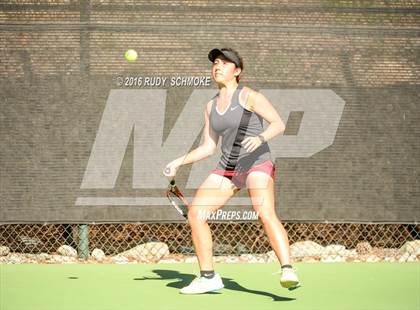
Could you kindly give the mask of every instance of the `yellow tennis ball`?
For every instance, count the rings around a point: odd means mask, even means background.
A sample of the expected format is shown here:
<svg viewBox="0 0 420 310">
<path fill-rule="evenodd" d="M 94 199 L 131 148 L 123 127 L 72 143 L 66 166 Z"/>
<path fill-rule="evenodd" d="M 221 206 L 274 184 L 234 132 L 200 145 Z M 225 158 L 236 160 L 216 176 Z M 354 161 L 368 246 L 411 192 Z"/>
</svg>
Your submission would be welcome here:
<svg viewBox="0 0 420 310">
<path fill-rule="evenodd" d="M 138 54 L 137 53 L 134 49 L 128 49 L 125 53 L 125 59 L 130 62 L 134 62 L 137 58 Z"/>
</svg>

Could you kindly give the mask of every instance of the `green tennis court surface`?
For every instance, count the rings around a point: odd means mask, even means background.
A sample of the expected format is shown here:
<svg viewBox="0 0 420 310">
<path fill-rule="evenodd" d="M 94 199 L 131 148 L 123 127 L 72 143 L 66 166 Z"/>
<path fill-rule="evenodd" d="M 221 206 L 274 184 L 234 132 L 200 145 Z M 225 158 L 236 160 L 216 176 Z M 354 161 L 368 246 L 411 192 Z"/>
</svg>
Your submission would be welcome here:
<svg viewBox="0 0 420 310">
<path fill-rule="evenodd" d="M 225 288 L 219 292 L 200 295 L 179 295 L 179 288 L 189 283 L 197 270 L 197 264 L 177 264 L 81 265 L 0 265 L 0 310 L 29 309 L 84 309 L 212 309 L 352 309 L 394 309 L 420 309 L 420 263 L 302 263 L 296 264 L 303 286 L 293 291 L 289 291 L 279 286 L 278 275 L 272 275 L 277 269 L 278 264 L 216 264 L 216 270 L 223 277 Z"/>
</svg>

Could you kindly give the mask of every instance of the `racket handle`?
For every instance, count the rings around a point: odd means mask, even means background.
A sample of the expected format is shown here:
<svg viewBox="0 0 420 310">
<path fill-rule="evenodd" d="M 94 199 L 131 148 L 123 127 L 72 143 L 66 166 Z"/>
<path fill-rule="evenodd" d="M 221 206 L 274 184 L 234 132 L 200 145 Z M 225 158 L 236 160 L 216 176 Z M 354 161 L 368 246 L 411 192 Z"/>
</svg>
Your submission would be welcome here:
<svg viewBox="0 0 420 310">
<path fill-rule="evenodd" d="M 167 177 L 168 176 L 170 172 L 170 168 L 168 166 L 166 169 L 165 167 L 164 173 Z"/>
</svg>

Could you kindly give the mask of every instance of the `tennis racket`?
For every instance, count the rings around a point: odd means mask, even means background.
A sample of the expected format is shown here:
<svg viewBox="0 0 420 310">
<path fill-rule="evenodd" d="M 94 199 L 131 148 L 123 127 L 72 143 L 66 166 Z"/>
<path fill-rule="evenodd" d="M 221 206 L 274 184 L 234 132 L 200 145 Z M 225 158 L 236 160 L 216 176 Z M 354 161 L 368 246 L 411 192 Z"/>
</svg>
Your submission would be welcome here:
<svg viewBox="0 0 420 310">
<path fill-rule="evenodd" d="M 172 205 L 183 217 L 187 219 L 188 217 L 188 202 L 182 193 L 177 186 L 174 179 L 172 180 L 171 180 L 167 190 L 166 195 Z"/>
</svg>

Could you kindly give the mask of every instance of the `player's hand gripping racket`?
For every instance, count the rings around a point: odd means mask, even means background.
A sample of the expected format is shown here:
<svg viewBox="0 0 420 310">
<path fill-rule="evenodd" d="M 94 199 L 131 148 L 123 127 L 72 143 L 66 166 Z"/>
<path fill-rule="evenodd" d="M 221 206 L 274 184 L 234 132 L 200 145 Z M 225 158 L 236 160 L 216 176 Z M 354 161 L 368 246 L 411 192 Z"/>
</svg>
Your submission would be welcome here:
<svg viewBox="0 0 420 310">
<path fill-rule="evenodd" d="M 166 195 L 173 207 L 183 216 L 187 219 L 188 217 L 188 202 L 185 198 L 182 193 L 177 186 L 175 182 L 175 179 L 171 179 L 170 183 L 166 192 Z M 168 168 L 166 169 L 165 170 L 165 174 L 169 174 L 169 168 Z"/>
</svg>

